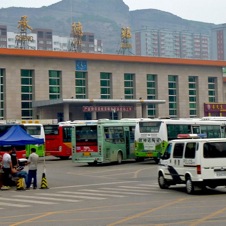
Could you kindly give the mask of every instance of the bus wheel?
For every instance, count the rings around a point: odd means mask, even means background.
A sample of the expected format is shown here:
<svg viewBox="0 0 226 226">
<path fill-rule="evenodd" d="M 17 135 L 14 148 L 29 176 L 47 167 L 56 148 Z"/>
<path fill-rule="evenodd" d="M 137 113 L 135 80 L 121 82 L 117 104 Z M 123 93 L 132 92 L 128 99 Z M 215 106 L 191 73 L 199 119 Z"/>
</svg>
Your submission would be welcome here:
<svg viewBox="0 0 226 226">
<path fill-rule="evenodd" d="M 63 156 L 59 157 L 61 160 L 68 160 L 69 158 L 69 156 Z"/>
<path fill-rule="evenodd" d="M 91 166 L 96 166 L 97 164 L 96 160 L 95 162 L 88 162 L 88 165 Z"/>
<path fill-rule="evenodd" d="M 122 163 L 122 153 L 120 152 L 118 152 L 117 157 L 117 163 L 120 164 Z"/>
<path fill-rule="evenodd" d="M 137 162 L 141 162 L 144 161 L 144 158 L 140 157 L 137 157 L 136 160 Z"/>
</svg>

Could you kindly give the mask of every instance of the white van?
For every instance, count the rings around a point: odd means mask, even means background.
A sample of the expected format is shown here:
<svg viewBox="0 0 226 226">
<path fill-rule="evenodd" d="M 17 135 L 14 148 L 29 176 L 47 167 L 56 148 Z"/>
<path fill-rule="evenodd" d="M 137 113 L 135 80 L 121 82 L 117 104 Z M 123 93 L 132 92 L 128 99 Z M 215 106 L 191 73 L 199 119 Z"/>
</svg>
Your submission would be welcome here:
<svg viewBox="0 0 226 226">
<path fill-rule="evenodd" d="M 182 184 L 186 184 L 186 189 L 188 194 L 192 194 L 197 186 L 202 189 L 207 187 L 214 188 L 218 186 L 222 186 L 226 185 L 226 138 L 220 138 L 218 139 L 184 139 L 174 140 L 170 141 L 167 147 L 165 152 L 161 158 L 159 165 L 158 172 L 158 179 L 159 187 L 163 189 L 167 188 L 171 185 Z"/>
</svg>

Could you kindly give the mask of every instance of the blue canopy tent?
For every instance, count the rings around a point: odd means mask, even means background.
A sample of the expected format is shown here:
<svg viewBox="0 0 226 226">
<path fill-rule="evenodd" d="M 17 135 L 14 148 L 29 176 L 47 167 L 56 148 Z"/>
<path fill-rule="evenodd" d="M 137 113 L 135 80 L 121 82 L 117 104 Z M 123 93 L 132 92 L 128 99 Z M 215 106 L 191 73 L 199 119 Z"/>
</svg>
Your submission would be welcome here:
<svg viewBox="0 0 226 226">
<path fill-rule="evenodd" d="M 1 146 L 6 145 L 10 145 L 15 146 L 33 144 L 44 144 L 44 139 L 37 138 L 33 137 L 26 133 L 26 131 L 18 125 L 15 125 L 11 127 L 5 134 L 0 137 L 0 144 Z"/>
</svg>

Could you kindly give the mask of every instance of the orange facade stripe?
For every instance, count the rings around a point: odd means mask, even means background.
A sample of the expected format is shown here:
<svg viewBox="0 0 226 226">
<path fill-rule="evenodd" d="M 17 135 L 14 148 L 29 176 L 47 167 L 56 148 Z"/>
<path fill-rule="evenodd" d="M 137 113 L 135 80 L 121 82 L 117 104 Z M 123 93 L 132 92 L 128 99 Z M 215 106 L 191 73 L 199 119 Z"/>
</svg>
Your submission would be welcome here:
<svg viewBox="0 0 226 226">
<path fill-rule="evenodd" d="M 128 62 L 135 63 L 133 62 L 144 63 L 169 64 L 183 65 L 212 66 L 222 67 L 226 67 L 226 61 L 201 60 L 193 59 L 170 58 L 155 57 L 141 56 L 116 55 L 112 54 L 88 53 L 66 52 L 58 51 L 34 50 L 16 49 L 0 48 L 0 56 L 7 55 L 7 56 L 30 57 L 50 58 L 73 59 L 95 60 L 102 61 L 111 61 Z"/>
</svg>

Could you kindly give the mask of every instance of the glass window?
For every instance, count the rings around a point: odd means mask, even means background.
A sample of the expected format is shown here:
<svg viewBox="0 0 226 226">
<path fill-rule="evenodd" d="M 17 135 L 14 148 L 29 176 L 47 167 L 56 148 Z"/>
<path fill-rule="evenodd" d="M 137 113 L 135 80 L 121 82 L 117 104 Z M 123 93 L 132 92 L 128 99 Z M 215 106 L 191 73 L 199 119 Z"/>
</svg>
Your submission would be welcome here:
<svg viewBox="0 0 226 226">
<path fill-rule="evenodd" d="M 33 70 L 29 70 L 23 69 L 21 71 L 21 118 L 24 119 L 32 119 L 33 115 L 32 107 L 33 93 L 33 75 L 34 71 Z"/>
<path fill-rule="evenodd" d="M 216 97 L 217 89 L 217 78 L 215 77 L 209 77 L 208 80 L 208 90 L 209 102 L 217 102 L 217 95 Z"/>
<path fill-rule="evenodd" d="M 175 75 L 169 75 L 168 78 L 168 91 L 169 107 L 169 116 L 172 117 L 177 117 L 177 76 Z"/>
<path fill-rule="evenodd" d="M 63 127 L 63 142 L 71 142 L 71 137 L 72 127 Z"/>
<path fill-rule="evenodd" d="M 194 142 L 190 142 L 192 143 L 187 143 L 185 149 L 185 158 L 194 159 L 195 158 L 196 150 L 196 143 Z"/>
<path fill-rule="evenodd" d="M 61 71 L 50 70 L 49 73 L 49 99 L 59 99 L 61 95 Z"/>
<path fill-rule="evenodd" d="M 4 79 L 3 80 L 5 73 L 5 69 L 1 69 L 0 67 L 0 119 L 3 120 L 4 118 L 4 81 L 3 83 Z"/>
<path fill-rule="evenodd" d="M 75 97 L 78 99 L 85 99 L 86 97 L 86 82 L 87 72 L 82 72 L 76 71 L 75 74 Z"/>
<path fill-rule="evenodd" d="M 156 91 L 157 75 L 153 74 L 147 74 L 147 99 L 152 99 L 152 100 L 156 99 Z M 156 117 L 156 105 L 153 104 L 149 104 L 147 107 L 148 117 Z"/>
<path fill-rule="evenodd" d="M 100 95 L 101 99 L 110 99 L 111 97 L 111 75 L 112 77 L 111 73 L 101 72 L 100 75 Z"/>
<path fill-rule="evenodd" d="M 174 147 L 173 154 L 173 158 L 182 158 L 183 157 L 183 153 L 184 143 L 176 143 Z"/>
<path fill-rule="evenodd" d="M 41 135 L 41 126 L 27 125 L 25 127 L 27 133 L 31 135 Z"/>
<path fill-rule="evenodd" d="M 59 126 L 57 125 L 43 125 L 45 134 L 48 135 L 58 135 L 59 133 L 59 129 L 58 131 Z"/>
<path fill-rule="evenodd" d="M 123 127 L 117 126 L 113 127 L 113 126 L 111 127 L 105 127 L 104 130 L 105 139 L 107 142 L 118 143 L 124 143 L 124 136 Z"/>
<path fill-rule="evenodd" d="M 184 125 L 172 124 L 168 124 L 167 127 L 167 132 L 168 140 L 177 139 L 178 134 L 190 134 L 192 133 L 192 129 L 191 125 Z"/>
<path fill-rule="evenodd" d="M 134 76 L 136 75 L 132 74 L 124 74 L 124 98 L 127 99 L 133 99 L 134 97 L 134 87 L 135 89 L 134 84 Z"/>
<path fill-rule="evenodd" d="M 224 142 L 213 142 L 209 143 L 205 143 L 204 146 L 204 154 L 203 152 L 204 158 L 226 158 L 226 143 Z"/>
<path fill-rule="evenodd" d="M 160 127 L 161 123 L 162 122 L 139 122 L 140 129 L 140 133 L 149 133 L 153 132 L 155 133 L 159 132 Z"/>
</svg>

